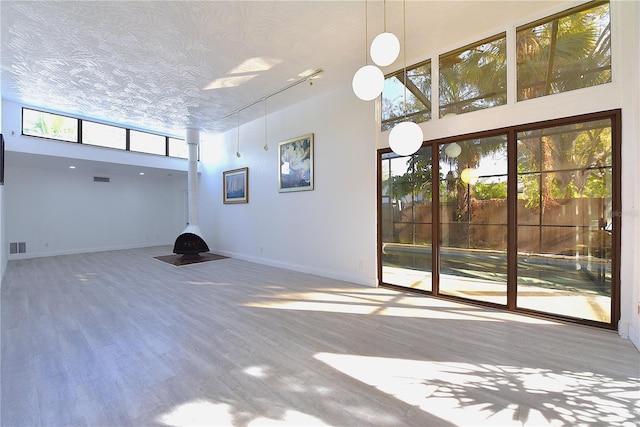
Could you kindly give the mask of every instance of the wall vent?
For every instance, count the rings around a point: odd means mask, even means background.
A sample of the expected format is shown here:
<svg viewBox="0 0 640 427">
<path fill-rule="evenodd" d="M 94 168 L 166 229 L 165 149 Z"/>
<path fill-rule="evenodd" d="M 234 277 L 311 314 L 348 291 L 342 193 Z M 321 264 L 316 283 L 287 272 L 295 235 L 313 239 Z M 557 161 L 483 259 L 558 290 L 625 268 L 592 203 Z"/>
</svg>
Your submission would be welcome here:
<svg viewBox="0 0 640 427">
<path fill-rule="evenodd" d="M 102 177 L 94 176 L 94 182 L 110 182 L 110 178 L 108 177 Z"/>
<path fill-rule="evenodd" d="M 12 242 L 8 245 L 10 246 L 9 251 L 10 254 L 25 253 L 26 253 L 26 242 Z"/>
</svg>

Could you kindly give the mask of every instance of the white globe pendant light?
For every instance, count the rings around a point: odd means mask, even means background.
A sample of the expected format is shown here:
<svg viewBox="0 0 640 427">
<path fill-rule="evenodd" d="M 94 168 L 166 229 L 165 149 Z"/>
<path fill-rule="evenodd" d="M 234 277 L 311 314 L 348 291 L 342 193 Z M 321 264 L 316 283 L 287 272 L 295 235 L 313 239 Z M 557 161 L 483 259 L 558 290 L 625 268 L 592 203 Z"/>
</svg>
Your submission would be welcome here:
<svg viewBox="0 0 640 427">
<path fill-rule="evenodd" d="M 383 32 L 373 39 L 370 49 L 370 55 L 373 62 L 379 66 L 387 66 L 393 63 L 398 58 L 400 51 L 400 41 L 393 33 L 387 32 Z"/>
<path fill-rule="evenodd" d="M 462 149 L 460 145 L 454 142 L 449 144 L 448 144 L 446 148 L 445 149 L 445 153 L 448 157 L 453 158 L 457 158 L 461 153 Z"/>
<path fill-rule="evenodd" d="M 365 65 L 358 70 L 355 74 L 352 81 L 352 88 L 357 97 L 363 100 L 368 101 L 375 99 L 381 94 L 384 87 L 384 74 L 379 68 L 373 65 Z"/>
<path fill-rule="evenodd" d="M 418 151 L 422 145 L 423 141 L 423 132 L 419 125 L 413 122 L 408 121 L 397 124 L 392 130 L 389 135 L 389 145 L 393 152 L 399 155 L 404 156 L 412 155 Z"/>
<path fill-rule="evenodd" d="M 398 155 L 407 156 L 412 155 L 418 151 L 422 145 L 424 137 L 422 130 L 419 125 L 412 121 L 404 121 L 394 126 L 389 135 L 389 145 L 392 151 Z M 407 88 L 406 53 L 403 60 L 404 62 L 404 100 L 405 120 L 407 113 L 406 94 Z M 406 23 L 405 0 L 403 0 L 403 30 L 403 36 L 404 52 L 406 52 Z"/>
<path fill-rule="evenodd" d="M 384 74 L 379 68 L 374 65 L 365 65 L 358 70 L 354 75 L 352 81 L 352 89 L 357 97 L 365 101 L 369 101 L 375 99 L 382 93 L 384 86 Z M 365 64 L 367 57 L 367 51 L 366 47 L 368 30 L 367 29 L 367 21 L 368 13 L 367 0 L 365 0 Z"/>
</svg>

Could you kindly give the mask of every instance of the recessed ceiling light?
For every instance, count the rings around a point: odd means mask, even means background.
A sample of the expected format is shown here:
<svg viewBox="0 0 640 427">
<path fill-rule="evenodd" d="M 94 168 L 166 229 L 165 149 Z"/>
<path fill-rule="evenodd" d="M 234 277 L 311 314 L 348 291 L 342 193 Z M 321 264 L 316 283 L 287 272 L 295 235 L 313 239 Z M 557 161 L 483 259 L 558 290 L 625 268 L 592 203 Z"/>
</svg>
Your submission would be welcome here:
<svg viewBox="0 0 640 427">
<path fill-rule="evenodd" d="M 70 165 L 72 166 L 69 166 L 70 169 L 76 169 L 76 166 Z"/>
<path fill-rule="evenodd" d="M 145 175 L 145 173 L 143 172 L 139 172 L 139 175 Z"/>
</svg>

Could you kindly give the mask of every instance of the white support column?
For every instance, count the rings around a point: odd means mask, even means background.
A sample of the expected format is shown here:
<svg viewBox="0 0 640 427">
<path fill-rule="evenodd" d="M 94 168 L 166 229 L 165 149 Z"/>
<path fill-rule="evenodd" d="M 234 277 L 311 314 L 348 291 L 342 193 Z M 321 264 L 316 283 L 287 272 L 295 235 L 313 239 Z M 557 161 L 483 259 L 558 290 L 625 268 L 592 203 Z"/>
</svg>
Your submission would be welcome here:
<svg viewBox="0 0 640 427">
<path fill-rule="evenodd" d="M 203 236 L 198 223 L 198 173 L 197 169 L 199 138 L 199 129 L 188 128 L 186 131 L 186 142 L 188 146 L 188 221 L 189 223 L 183 233 L 191 233 L 203 238 Z"/>
<path fill-rule="evenodd" d="M 186 133 L 186 142 L 188 146 L 188 222 L 190 226 L 198 226 L 198 197 L 197 193 L 198 189 L 197 162 L 197 156 L 199 141 L 199 130 L 189 128 Z"/>
</svg>

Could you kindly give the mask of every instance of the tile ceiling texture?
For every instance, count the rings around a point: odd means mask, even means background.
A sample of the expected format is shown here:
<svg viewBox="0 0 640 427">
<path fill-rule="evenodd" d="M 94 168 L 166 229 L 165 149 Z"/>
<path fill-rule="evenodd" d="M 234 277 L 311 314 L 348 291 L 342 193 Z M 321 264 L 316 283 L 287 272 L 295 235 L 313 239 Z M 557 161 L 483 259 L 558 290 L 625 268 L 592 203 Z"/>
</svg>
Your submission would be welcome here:
<svg viewBox="0 0 640 427">
<path fill-rule="evenodd" d="M 396 0 L 340 1 L 4 1 L 0 2 L 1 36 L 1 94 L 3 98 L 32 106 L 132 127 L 183 136 L 185 128 L 194 127 L 206 132 L 221 132 L 264 115 L 263 102 L 224 119 L 229 114 L 289 85 L 310 70 L 325 70 L 310 88 L 306 83 L 269 98 L 267 108 L 272 111 L 294 104 L 318 93 L 350 84 L 354 72 L 365 63 L 366 49 L 375 35 L 383 31 L 385 6 L 387 27 L 402 40 L 402 2 Z M 540 10 L 540 1 L 406 1 L 407 60 L 415 62 L 434 54 L 486 36 L 524 11 Z M 402 54 L 397 61 L 382 71 L 388 72 L 402 68 Z M 553 1 L 547 5 L 574 3 Z M 365 21 L 368 34 L 365 45 Z"/>
</svg>

